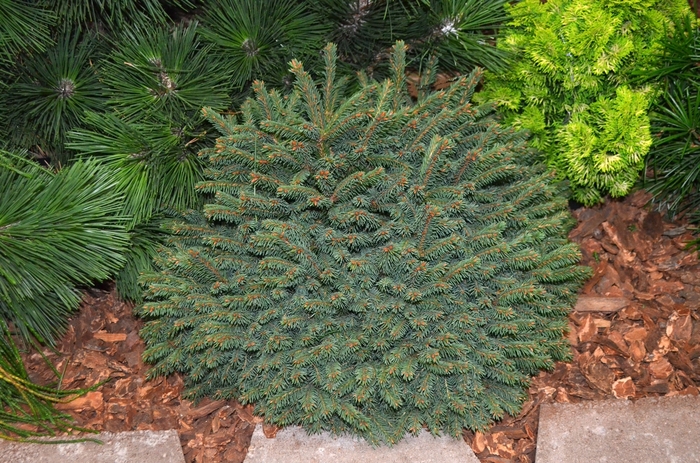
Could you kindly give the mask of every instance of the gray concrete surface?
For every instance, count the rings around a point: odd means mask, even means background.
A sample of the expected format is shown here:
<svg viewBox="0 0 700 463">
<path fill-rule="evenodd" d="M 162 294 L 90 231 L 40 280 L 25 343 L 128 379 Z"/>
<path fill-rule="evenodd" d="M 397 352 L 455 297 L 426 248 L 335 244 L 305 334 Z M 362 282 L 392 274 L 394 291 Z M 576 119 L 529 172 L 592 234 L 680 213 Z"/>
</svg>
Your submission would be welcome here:
<svg viewBox="0 0 700 463">
<path fill-rule="evenodd" d="M 102 441 L 102 445 L 90 442 L 63 444 L 35 444 L 10 442 L 0 440 L 0 462 L 5 463 L 185 463 L 184 457 L 177 432 L 173 430 L 167 431 L 135 431 L 119 433 L 103 433 L 88 436 L 96 438 Z"/>
<path fill-rule="evenodd" d="M 327 433 L 308 436 L 304 430 L 298 427 L 292 427 L 281 429 L 273 439 L 266 438 L 259 424 L 254 432 L 245 463 L 480 463 L 473 452 L 463 439 L 454 439 L 447 437 L 436 438 L 425 431 L 416 437 L 409 436 L 394 446 L 373 448 L 364 441 L 350 437 L 334 437 Z"/>
<path fill-rule="evenodd" d="M 649 398 L 636 401 L 619 400 L 588 402 L 576 404 L 545 404 L 541 406 L 536 456 L 536 463 L 689 463 L 700 462 L 700 397 L 683 397 Z"/>
</svg>

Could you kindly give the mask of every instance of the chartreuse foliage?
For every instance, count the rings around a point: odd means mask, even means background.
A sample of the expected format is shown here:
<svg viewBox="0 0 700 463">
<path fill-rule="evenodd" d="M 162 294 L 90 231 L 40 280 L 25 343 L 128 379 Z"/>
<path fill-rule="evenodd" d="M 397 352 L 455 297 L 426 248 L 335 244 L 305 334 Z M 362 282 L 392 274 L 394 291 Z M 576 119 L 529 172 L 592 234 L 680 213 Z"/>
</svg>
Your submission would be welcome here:
<svg viewBox="0 0 700 463">
<path fill-rule="evenodd" d="M 404 76 L 405 45 L 398 41 L 391 59 L 394 77 L 380 83 L 368 82 L 348 99 L 341 98 L 343 83 L 335 78 L 335 46 L 325 48 L 325 78 L 318 88 L 296 59 L 290 65 L 296 78 L 292 95 L 284 96 L 256 82 L 255 97 L 244 104 L 240 120 L 205 111 L 222 135 L 213 148 L 201 151 L 208 168 L 198 190 L 214 197 L 201 214 L 194 211 L 173 227 L 174 239 L 158 255 L 159 272 L 145 277 L 147 301 L 138 311 L 148 320 L 141 333 L 147 344 L 145 359 L 153 364 L 151 376 L 183 371 L 191 397 L 213 396 L 251 402 L 269 423 L 302 425 L 309 431 L 353 432 L 375 442 L 398 442 L 406 432 L 418 433 L 422 428 L 457 435 L 465 428 L 481 429 L 506 413 L 515 414 L 524 399 L 528 376 L 568 355 L 566 314 L 588 269 L 578 266 L 579 251 L 566 240 L 569 217 L 565 200 L 540 167 L 530 165 L 524 134 L 498 126 L 488 108 L 469 103 L 481 72 L 461 78 L 446 90 L 423 95 L 415 104 L 408 98 Z"/>
<path fill-rule="evenodd" d="M 511 21 L 497 46 L 515 57 L 512 68 L 508 72 L 487 76 L 484 92 L 479 95 L 480 101 L 494 101 L 505 116 L 506 123 L 531 131 L 533 145 L 542 151 L 547 164 L 570 182 L 573 198 L 587 205 L 596 204 L 607 194 L 616 197 L 625 195 L 636 181 L 651 143 L 648 112 L 655 91 L 648 86 L 636 86 L 631 83 L 634 74 L 658 67 L 659 63 L 657 53 L 667 32 L 672 30 L 673 20 L 691 14 L 686 0 L 553 0 L 545 2 L 538 0 L 525 0 L 509 7 Z"/>
</svg>

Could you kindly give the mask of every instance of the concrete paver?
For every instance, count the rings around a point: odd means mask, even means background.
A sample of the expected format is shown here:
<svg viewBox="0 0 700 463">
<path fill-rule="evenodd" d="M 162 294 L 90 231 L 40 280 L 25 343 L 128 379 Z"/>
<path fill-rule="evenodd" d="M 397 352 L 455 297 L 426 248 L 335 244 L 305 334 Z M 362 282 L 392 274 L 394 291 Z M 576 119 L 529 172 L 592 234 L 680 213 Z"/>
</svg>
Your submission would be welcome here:
<svg viewBox="0 0 700 463">
<path fill-rule="evenodd" d="M 480 463 L 473 452 L 463 439 L 455 439 L 448 437 L 434 437 L 425 431 L 416 437 L 408 436 L 393 447 L 372 447 L 364 441 L 350 436 L 335 437 L 327 433 L 309 436 L 301 427 L 290 427 L 280 430 L 274 439 L 266 438 L 259 424 L 254 432 L 245 463 L 402 463 Z"/>
<path fill-rule="evenodd" d="M 545 404 L 541 406 L 536 455 L 536 463 L 685 463 L 700 462 L 700 397 L 684 397 L 646 398 L 634 402 L 625 400 L 611 400 L 573 404 Z"/>
<path fill-rule="evenodd" d="M 0 462 L 19 463 L 185 463 L 184 457 L 177 432 L 173 430 L 167 431 L 135 431 L 119 433 L 102 433 L 88 436 L 101 440 L 103 445 L 90 442 L 63 444 L 35 444 L 10 442 L 0 440 Z"/>
</svg>

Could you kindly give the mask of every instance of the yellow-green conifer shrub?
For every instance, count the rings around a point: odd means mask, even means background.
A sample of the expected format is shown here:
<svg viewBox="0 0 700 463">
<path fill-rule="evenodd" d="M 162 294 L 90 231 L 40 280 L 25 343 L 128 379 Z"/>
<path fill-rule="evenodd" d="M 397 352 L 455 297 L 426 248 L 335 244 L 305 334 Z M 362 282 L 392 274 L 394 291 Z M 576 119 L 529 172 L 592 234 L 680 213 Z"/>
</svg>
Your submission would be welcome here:
<svg viewBox="0 0 700 463">
<path fill-rule="evenodd" d="M 691 13 L 686 0 L 525 0 L 509 7 L 511 18 L 509 27 L 503 29 L 498 47 L 514 56 L 511 69 L 503 74 L 487 74 L 484 92 L 477 96 L 477 101 L 493 101 L 504 114 L 506 123 L 531 132 L 533 145 L 542 151 L 545 161 L 560 177 L 570 180 L 573 199 L 587 205 L 598 203 L 607 193 L 616 198 L 625 195 L 636 181 L 652 142 L 648 112 L 655 95 L 655 89 L 649 86 L 634 85 L 634 76 L 659 66 L 658 52 L 663 39 L 673 28 L 673 21 Z"/>
<path fill-rule="evenodd" d="M 142 333 L 147 345 L 145 359 L 153 364 L 152 375 L 184 372 L 190 397 L 233 398 L 256 405 L 256 412 L 274 424 L 303 426 L 309 431 L 353 432 L 375 442 L 398 442 L 407 432 L 418 433 L 425 425 L 431 431 L 460 435 L 464 428 L 482 429 L 506 413 L 518 414 L 530 375 L 568 356 L 567 313 L 588 270 L 578 265 L 579 249 L 565 239 L 570 223 L 567 202 L 544 169 L 527 163 L 531 155 L 524 134 L 499 126 L 489 108 L 469 103 L 481 71 L 462 78 L 445 90 L 420 95 L 414 104 L 405 87 L 404 46 L 399 41 L 392 56 L 393 78 L 382 82 L 365 82 L 360 90 L 343 100 L 342 81 L 335 80 L 335 46 L 325 49 L 325 79 L 318 88 L 298 61 L 291 62 L 296 79 L 294 91 L 286 97 L 258 82 L 254 86 L 256 98 L 245 102 L 240 120 L 206 111 L 221 134 L 215 146 L 200 153 L 207 165 L 200 190 L 212 198 L 202 211 L 173 226 L 174 240 L 158 255 L 159 272 L 145 277 L 147 302 L 139 309 L 147 321 Z"/>
</svg>

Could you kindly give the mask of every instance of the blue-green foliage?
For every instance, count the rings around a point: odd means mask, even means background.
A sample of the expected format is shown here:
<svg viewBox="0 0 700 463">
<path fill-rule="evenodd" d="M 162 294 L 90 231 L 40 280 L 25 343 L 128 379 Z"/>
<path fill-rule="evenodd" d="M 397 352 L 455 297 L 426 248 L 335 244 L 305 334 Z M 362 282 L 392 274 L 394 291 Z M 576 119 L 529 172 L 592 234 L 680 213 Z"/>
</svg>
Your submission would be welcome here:
<svg viewBox="0 0 700 463">
<path fill-rule="evenodd" d="M 256 97 L 244 103 L 241 120 L 205 112 L 221 134 L 215 146 L 200 153 L 208 165 L 199 190 L 213 197 L 202 213 L 194 212 L 173 227 L 175 237 L 156 259 L 161 271 L 146 277 L 147 301 L 138 312 L 148 320 L 142 332 L 147 344 L 145 359 L 153 364 L 152 375 L 184 372 L 190 396 L 232 398 L 254 404 L 267 421 L 283 425 L 300 424 L 310 431 L 352 432 L 375 442 L 398 442 L 406 432 L 418 433 L 425 425 L 430 431 L 459 435 L 464 428 L 482 429 L 506 413 L 516 414 L 524 398 L 529 376 L 568 356 L 566 315 L 587 269 L 576 265 L 580 256 L 576 246 L 566 241 L 569 219 L 566 202 L 543 168 L 526 164 L 531 155 L 523 134 L 499 127 L 488 109 L 469 103 L 481 72 L 459 79 L 444 91 L 423 94 L 415 104 L 407 95 L 404 78 L 404 46 L 399 41 L 392 58 L 393 79 L 368 83 L 348 99 L 341 99 L 342 82 L 335 80 L 335 46 L 325 48 L 326 77 L 318 88 L 298 61 L 292 62 L 296 90 L 288 97 L 255 84 Z"/>
</svg>

